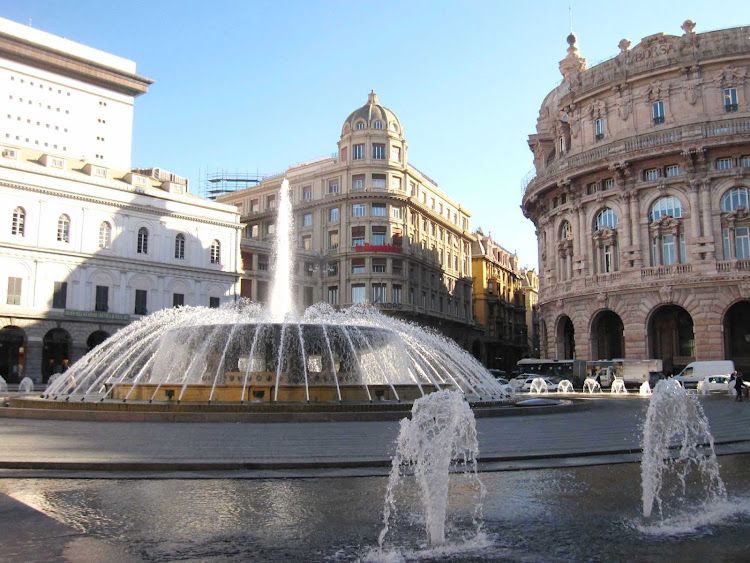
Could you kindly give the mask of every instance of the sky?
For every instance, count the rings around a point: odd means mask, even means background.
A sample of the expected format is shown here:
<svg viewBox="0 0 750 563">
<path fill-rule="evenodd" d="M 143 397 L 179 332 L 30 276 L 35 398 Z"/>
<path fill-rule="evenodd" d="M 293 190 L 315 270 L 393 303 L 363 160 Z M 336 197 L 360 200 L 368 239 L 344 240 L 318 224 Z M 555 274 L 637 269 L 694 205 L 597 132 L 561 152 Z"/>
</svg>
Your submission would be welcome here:
<svg viewBox="0 0 750 563">
<path fill-rule="evenodd" d="M 190 179 L 191 192 L 201 195 L 202 176 L 206 171 L 279 172 L 292 164 L 335 152 L 345 117 L 366 103 L 370 89 L 399 117 L 408 145 L 408 161 L 436 181 L 441 190 L 470 210 L 472 230 L 479 227 L 499 244 L 518 255 L 520 266 L 537 267 L 535 227 L 521 213 L 522 179 L 534 168 L 527 135 L 534 133 L 541 101 L 562 79 L 557 64 L 565 56 L 571 17 L 581 55 L 592 65 L 617 54 L 619 39 L 628 38 L 634 45 L 644 37 L 657 33 L 682 35 L 681 23 L 688 18 L 696 22 L 696 32 L 750 24 L 746 0 L 725 0 L 719 5 L 688 0 L 654 9 L 654 2 L 547 1 L 543 2 L 382 0 L 372 3 L 335 1 L 227 1 L 161 0 L 120 2 L 45 0 L 0 0 L 0 16 L 137 62 L 137 73 L 155 81 L 148 93 L 136 99 L 132 159 L 133 167 L 160 167 Z"/>
</svg>

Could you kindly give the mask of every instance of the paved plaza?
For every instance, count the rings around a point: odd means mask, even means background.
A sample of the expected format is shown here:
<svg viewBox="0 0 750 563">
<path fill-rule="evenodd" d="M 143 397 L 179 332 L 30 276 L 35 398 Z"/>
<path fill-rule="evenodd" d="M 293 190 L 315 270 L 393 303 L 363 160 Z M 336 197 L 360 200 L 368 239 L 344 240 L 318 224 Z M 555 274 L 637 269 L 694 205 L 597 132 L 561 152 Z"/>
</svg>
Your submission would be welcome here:
<svg viewBox="0 0 750 563">
<path fill-rule="evenodd" d="M 104 422 L 39 420 L 2 417 L 0 421 L 0 476 L 37 476 L 53 472 L 112 472 L 121 474 L 131 472 L 197 474 L 211 472 L 263 476 L 280 471 L 286 475 L 343 474 L 379 474 L 387 472 L 399 427 L 396 421 L 367 422 L 250 423 Z M 637 461 L 642 438 L 640 430 L 649 404 L 643 398 L 586 399 L 581 409 L 541 414 L 518 408 L 515 416 L 477 418 L 482 468 L 486 470 L 515 469 Z M 750 403 L 737 403 L 727 396 L 712 396 L 699 399 L 709 419 L 719 454 L 750 452 Z"/>
</svg>

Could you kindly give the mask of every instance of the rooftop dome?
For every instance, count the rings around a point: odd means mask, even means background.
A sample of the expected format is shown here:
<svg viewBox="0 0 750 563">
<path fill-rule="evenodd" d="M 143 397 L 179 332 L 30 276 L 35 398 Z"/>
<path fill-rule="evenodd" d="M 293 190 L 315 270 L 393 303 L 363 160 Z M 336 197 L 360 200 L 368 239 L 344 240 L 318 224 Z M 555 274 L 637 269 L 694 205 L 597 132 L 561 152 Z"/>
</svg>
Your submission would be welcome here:
<svg viewBox="0 0 750 563">
<path fill-rule="evenodd" d="M 368 100 L 366 104 L 353 112 L 346 118 L 343 129 L 344 133 L 356 129 L 356 123 L 362 121 L 366 129 L 375 127 L 375 122 L 379 120 L 382 124 L 382 128 L 401 134 L 401 126 L 398 117 L 390 110 L 379 104 L 377 95 L 373 90 L 368 95 Z"/>
</svg>

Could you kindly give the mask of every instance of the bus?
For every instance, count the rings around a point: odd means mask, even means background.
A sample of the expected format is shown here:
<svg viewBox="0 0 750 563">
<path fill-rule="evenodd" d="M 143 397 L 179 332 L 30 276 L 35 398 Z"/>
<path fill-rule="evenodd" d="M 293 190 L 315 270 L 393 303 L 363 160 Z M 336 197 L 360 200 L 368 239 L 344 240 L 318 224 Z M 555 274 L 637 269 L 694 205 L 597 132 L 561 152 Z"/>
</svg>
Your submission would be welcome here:
<svg viewBox="0 0 750 563">
<path fill-rule="evenodd" d="M 559 360 L 557 359 L 544 359 L 526 358 L 517 361 L 517 369 L 523 374 L 531 374 L 549 377 L 555 377 L 568 380 L 572 383 L 574 387 L 582 387 L 587 374 L 586 360 L 568 359 Z"/>
</svg>

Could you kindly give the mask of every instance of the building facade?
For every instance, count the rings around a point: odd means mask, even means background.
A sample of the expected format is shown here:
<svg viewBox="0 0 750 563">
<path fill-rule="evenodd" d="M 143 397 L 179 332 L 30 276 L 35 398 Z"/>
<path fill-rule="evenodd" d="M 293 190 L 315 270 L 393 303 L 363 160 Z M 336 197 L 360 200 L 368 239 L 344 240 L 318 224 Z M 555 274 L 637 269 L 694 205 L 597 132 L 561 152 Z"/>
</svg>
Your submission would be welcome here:
<svg viewBox="0 0 750 563">
<path fill-rule="evenodd" d="M 290 182 L 294 212 L 297 267 L 293 284 L 299 306 L 305 307 L 321 300 L 339 308 L 367 301 L 387 313 L 414 320 L 443 332 L 468 348 L 471 342 L 467 329 L 473 326 L 471 298 L 471 240 L 468 211 L 437 187 L 435 182 L 408 162 L 406 141 L 401 124 L 395 114 L 380 104 L 374 91 L 365 105 L 350 114 L 343 124 L 336 154 L 291 166 L 283 172 L 263 179 L 259 185 L 217 197 L 217 201 L 233 205 L 242 213 L 243 232 L 241 295 L 262 303 L 268 301 L 273 271 L 272 254 L 279 189 L 284 176 Z"/>
<path fill-rule="evenodd" d="M 7 126 L 0 130 L 0 197 L 4 203 L 0 224 L 0 264 L 4 278 L 0 280 L 0 374 L 11 384 L 26 376 L 43 383 L 130 321 L 161 308 L 182 305 L 220 306 L 220 302 L 233 299 L 238 285 L 240 222 L 235 209 L 188 194 L 186 180 L 160 169 L 130 170 L 130 146 L 134 97 L 145 92 L 151 81 L 135 74 L 135 64 L 28 27 L 0 19 L 0 92 Z"/>
<path fill-rule="evenodd" d="M 517 255 L 508 251 L 493 241 L 491 237 L 478 232 L 473 235 L 472 249 L 473 299 L 474 317 L 481 332 L 472 344 L 472 352 L 486 367 L 503 370 L 510 373 L 514 370 L 519 359 L 528 356 L 528 335 L 525 291 L 522 285 L 522 277 Z"/>
<path fill-rule="evenodd" d="M 522 205 L 525 215 L 536 224 L 539 245 L 541 353 L 544 357 L 601 359 L 619 357 L 663 359 L 665 372 L 674 372 L 693 360 L 732 359 L 741 369 L 750 370 L 750 216 L 747 211 L 750 200 L 750 28 L 745 27 L 695 34 L 693 22 L 685 21 L 681 37 L 656 33 L 634 46 L 623 38 L 618 56 L 590 68 L 579 54 L 573 33 L 568 39 L 568 56 L 559 63 L 564 81 L 546 96 L 540 111 L 536 133 L 528 137 L 537 174 L 525 188 Z"/>
</svg>

